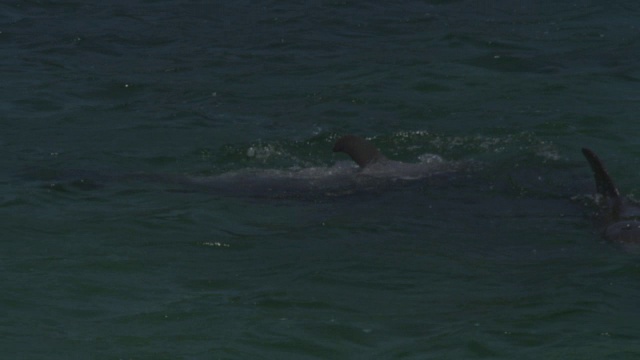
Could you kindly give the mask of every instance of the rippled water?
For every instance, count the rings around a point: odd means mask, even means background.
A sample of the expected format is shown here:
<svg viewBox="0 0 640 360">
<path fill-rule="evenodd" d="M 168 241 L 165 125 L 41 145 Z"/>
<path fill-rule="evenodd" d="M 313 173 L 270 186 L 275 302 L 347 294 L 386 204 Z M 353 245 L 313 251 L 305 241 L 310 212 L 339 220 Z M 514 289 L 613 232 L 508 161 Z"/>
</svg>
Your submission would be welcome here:
<svg viewBox="0 0 640 360">
<path fill-rule="evenodd" d="M 0 197 L 3 233 L 0 254 L 3 293 L 0 297 L 0 349 L 9 358 L 181 359 L 524 358 L 635 358 L 640 351 L 637 299 L 640 295 L 638 253 L 603 242 L 589 220 L 592 177 L 579 148 L 589 146 L 601 156 L 624 194 L 638 194 L 638 92 L 640 61 L 639 5 L 634 2 L 573 1 L 544 4 L 528 1 L 401 1 L 373 4 L 344 1 L 283 1 L 210 3 L 195 1 L 10 1 L 0 5 L 2 145 L 4 151 Z M 385 181 L 352 181 L 358 173 L 346 156 L 330 152 L 334 141 L 345 132 L 369 137 L 389 158 L 414 164 L 441 158 L 453 171 L 429 177 L 383 177 Z"/>
</svg>

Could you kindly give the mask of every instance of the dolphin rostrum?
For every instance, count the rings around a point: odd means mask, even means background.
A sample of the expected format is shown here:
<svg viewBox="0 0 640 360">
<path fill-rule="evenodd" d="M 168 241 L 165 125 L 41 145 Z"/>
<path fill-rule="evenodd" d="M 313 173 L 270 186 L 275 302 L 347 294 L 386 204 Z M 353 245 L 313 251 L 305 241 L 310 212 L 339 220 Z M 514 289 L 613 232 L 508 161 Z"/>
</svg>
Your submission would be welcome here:
<svg viewBox="0 0 640 360">
<path fill-rule="evenodd" d="M 597 196 L 597 200 L 600 210 L 597 216 L 602 223 L 603 231 L 603 237 L 609 241 L 619 243 L 640 243 L 640 205 L 628 198 L 620 195 L 620 193 L 598 156 L 591 150 L 583 147 L 582 152 L 589 163 L 594 174 Z"/>
</svg>

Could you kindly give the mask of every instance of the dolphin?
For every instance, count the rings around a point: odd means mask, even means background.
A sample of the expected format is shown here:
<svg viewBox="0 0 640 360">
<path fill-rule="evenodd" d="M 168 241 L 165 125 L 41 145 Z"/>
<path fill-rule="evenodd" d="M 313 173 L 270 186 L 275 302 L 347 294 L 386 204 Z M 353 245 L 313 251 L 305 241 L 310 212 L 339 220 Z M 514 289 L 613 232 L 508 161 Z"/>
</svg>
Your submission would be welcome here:
<svg viewBox="0 0 640 360">
<path fill-rule="evenodd" d="M 626 197 L 622 196 L 610 176 L 599 157 L 591 150 L 587 148 L 582 148 L 582 152 L 590 165 L 594 175 L 596 187 L 596 201 L 599 206 L 599 211 L 595 214 L 602 228 L 602 236 L 607 240 L 615 243 L 630 244 L 640 244 L 640 204 Z"/>
<path fill-rule="evenodd" d="M 440 179 L 450 180 L 454 175 L 462 170 L 470 170 L 471 166 L 456 162 L 445 161 L 439 155 L 427 154 L 420 157 L 420 163 L 406 163 L 388 159 L 369 140 L 353 135 L 347 135 L 339 138 L 333 146 L 333 152 L 344 152 L 350 156 L 360 168 L 340 162 L 330 166 L 297 167 L 286 169 L 241 169 L 215 175 L 204 176 L 183 174 L 159 174 L 139 172 L 129 173 L 120 173 L 65 169 L 29 169 L 21 175 L 23 178 L 47 181 L 46 188 L 56 191 L 83 190 L 93 190 L 103 188 L 105 182 L 137 182 L 163 184 L 171 186 L 170 191 L 186 192 L 199 191 L 228 196 L 258 198 L 280 198 L 315 199 L 381 191 L 412 184 L 419 180 L 449 183 Z"/>
<path fill-rule="evenodd" d="M 304 198 L 331 197 L 360 193 L 375 192 L 391 188 L 396 188 L 415 183 L 419 180 L 437 182 L 444 178 L 448 180 L 464 170 L 472 170 L 470 164 L 446 161 L 438 155 L 424 154 L 418 163 L 407 163 L 389 159 L 378 150 L 370 141 L 356 135 L 344 135 L 334 143 L 333 152 L 343 152 L 349 155 L 359 167 L 359 170 L 340 162 L 330 166 L 311 167 L 299 169 L 246 169 L 205 177 L 189 177 L 173 182 L 194 185 L 204 190 L 220 191 L 229 194 L 242 194 L 254 197 Z"/>
</svg>

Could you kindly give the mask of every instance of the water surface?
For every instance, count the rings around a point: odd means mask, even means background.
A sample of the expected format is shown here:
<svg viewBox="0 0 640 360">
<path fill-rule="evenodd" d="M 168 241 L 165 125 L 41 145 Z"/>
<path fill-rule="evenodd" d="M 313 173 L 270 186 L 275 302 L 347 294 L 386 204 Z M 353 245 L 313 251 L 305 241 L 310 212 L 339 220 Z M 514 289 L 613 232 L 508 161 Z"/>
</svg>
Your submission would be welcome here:
<svg viewBox="0 0 640 360">
<path fill-rule="evenodd" d="M 180 359 L 527 358 L 635 358 L 640 350 L 638 325 L 638 255 L 602 241 L 590 222 L 585 200 L 595 187 L 579 148 L 588 146 L 601 155 L 624 194 L 638 194 L 638 91 L 640 48 L 637 20 L 640 10 L 636 2 L 562 1 L 544 5 L 529 1 L 397 1 L 378 5 L 344 1 L 219 2 L 167 1 L 90 2 L 11 1 L 0 5 L 2 145 L 4 151 L 0 197 L 2 215 L 0 349 L 10 358 Z M 329 151 L 337 137 L 348 132 L 368 137 L 391 159 L 416 163 L 433 153 L 447 161 L 473 164 L 472 171 L 339 193 L 323 191 L 271 196 L 268 190 L 243 195 L 243 182 L 213 191 L 162 181 L 122 180 L 123 174 L 144 173 L 169 178 L 326 171 L 351 166 L 346 156 Z M 80 176 L 49 176 L 51 171 Z"/>
</svg>

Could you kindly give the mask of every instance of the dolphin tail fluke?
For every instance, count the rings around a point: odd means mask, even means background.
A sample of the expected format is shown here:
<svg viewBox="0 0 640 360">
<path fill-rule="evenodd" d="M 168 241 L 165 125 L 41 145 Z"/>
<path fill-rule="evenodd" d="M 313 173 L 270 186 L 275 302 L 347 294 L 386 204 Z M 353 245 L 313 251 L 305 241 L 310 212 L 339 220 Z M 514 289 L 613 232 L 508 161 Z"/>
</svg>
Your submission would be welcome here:
<svg viewBox="0 0 640 360">
<path fill-rule="evenodd" d="M 585 157 L 589 163 L 594 175 L 596 186 L 597 193 L 610 198 L 618 198 L 620 195 L 618 190 L 610 176 L 606 170 L 603 164 L 596 154 L 591 150 L 587 148 L 582 148 L 582 152 Z"/>
</svg>

